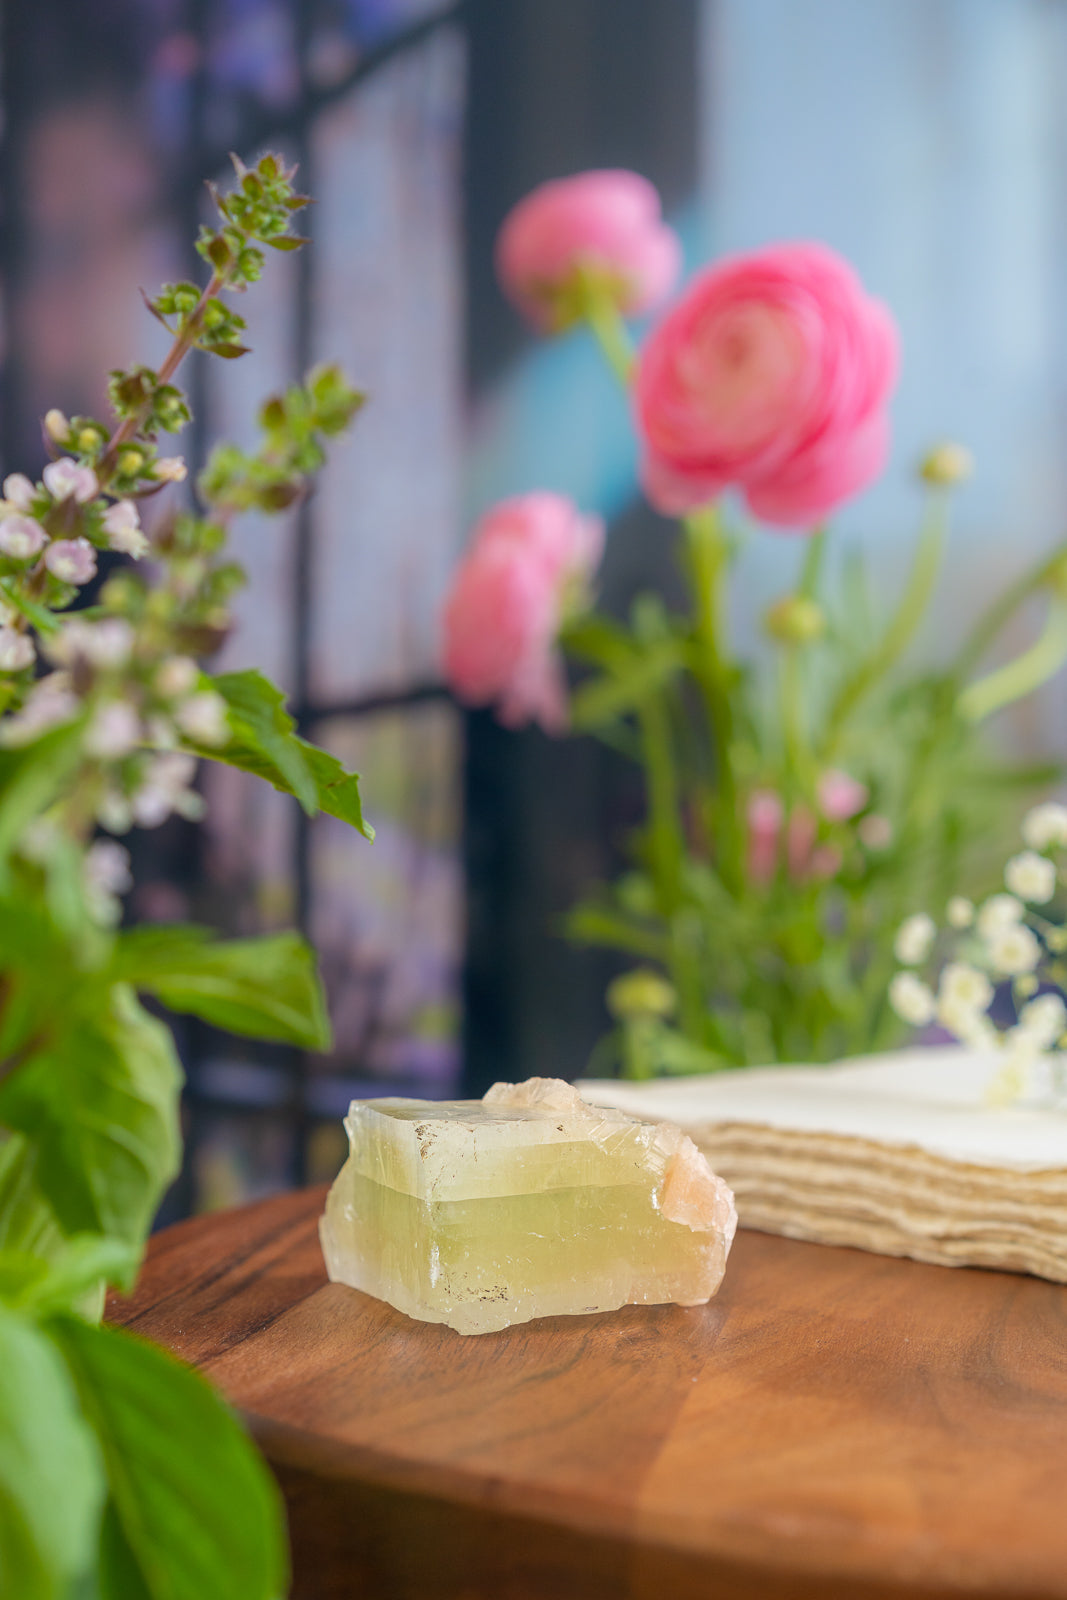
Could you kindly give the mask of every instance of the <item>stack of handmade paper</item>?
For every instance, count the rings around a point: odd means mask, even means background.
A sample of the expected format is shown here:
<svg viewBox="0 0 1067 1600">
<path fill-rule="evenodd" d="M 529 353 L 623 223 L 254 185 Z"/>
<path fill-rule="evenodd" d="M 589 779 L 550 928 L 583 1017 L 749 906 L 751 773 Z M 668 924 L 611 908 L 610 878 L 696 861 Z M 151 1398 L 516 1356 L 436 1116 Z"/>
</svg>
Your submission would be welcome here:
<svg viewBox="0 0 1067 1600">
<path fill-rule="evenodd" d="M 667 1119 L 683 1127 L 734 1191 L 741 1225 L 794 1237 L 951 1265 L 978 1265 L 1023 1271 L 1067 1283 L 1067 1111 L 1024 1102 L 1005 1107 L 990 1104 L 989 1089 L 998 1067 L 992 1058 L 957 1049 L 928 1049 L 860 1059 L 829 1067 L 766 1068 L 644 1083 L 593 1080 L 580 1086 L 586 1100 L 656 1120 Z"/>
</svg>

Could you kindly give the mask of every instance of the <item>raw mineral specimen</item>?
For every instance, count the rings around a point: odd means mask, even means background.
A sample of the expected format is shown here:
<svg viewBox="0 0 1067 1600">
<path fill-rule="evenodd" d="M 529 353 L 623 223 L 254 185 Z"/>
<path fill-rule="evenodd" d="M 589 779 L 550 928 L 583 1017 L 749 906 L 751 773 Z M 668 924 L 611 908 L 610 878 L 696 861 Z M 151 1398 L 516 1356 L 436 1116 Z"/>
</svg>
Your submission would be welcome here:
<svg viewBox="0 0 1067 1600">
<path fill-rule="evenodd" d="M 687 1136 L 670 1124 L 638 1121 L 622 1111 L 589 1107 L 569 1083 L 536 1077 L 520 1085 L 496 1084 L 481 1101 L 443 1103 L 391 1098 L 352 1103 L 345 1122 L 351 1152 L 328 1197 L 319 1232 L 329 1277 L 383 1299 L 413 1318 L 446 1324 L 462 1334 L 485 1333 L 542 1316 L 610 1310 L 628 1303 L 704 1304 L 720 1285 L 736 1226 L 733 1196 Z"/>
</svg>

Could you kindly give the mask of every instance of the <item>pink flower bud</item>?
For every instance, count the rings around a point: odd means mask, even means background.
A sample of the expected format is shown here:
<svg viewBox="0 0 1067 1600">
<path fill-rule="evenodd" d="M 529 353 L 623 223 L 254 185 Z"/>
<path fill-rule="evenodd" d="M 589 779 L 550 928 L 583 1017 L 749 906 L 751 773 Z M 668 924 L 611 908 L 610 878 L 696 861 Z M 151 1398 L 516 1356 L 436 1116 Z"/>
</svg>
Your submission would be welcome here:
<svg viewBox="0 0 1067 1600">
<path fill-rule="evenodd" d="M 96 555 L 94 549 L 87 539 L 80 537 L 75 539 L 54 541 L 45 551 L 44 560 L 47 567 L 61 581 L 72 584 L 82 585 L 90 581 L 97 572 Z"/>
<path fill-rule="evenodd" d="M 45 543 L 46 538 L 43 528 L 33 519 L 24 515 L 6 516 L 0 523 L 0 551 L 16 560 L 25 560 L 37 555 Z"/>
<path fill-rule="evenodd" d="M 887 402 L 897 374 L 897 343 L 894 325 L 883 303 L 868 296 L 849 264 L 822 244 L 787 244 L 729 258 L 699 274 L 642 349 L 636 376 L 637 417 L 645 454 L 643 477 L 650 500 L 661 510 L 674 515 L 715 499 L 729 486 L 740 487 L 754 516 L 787 529 L 811 525 L 868 485 L 880 473 L 888 450 Z"/>
<path fill-rule="evenodd" d="M 35 659 L 35 650 L 31 639 L 25 634 L 9 627 L 0 627 L 0 672 L 11 673 L 22 671 L 31 666 Z"/>
<path fill-rule="evenodd" d="M 20 510 L 28 510 L 36 493 L 35 486 L 28 477 L 20 473 L 11 473 L 3 480 L 3 496 L 6 501 Z"/>
<path fill-rule="evenodd" d="M 849 820 L 865 807 L 870 797 L 869 788 L 843 771 L 834 769 L 826 772 L 820 777 L 817 787 L 817 796 L 820 809 L 826 820 L 840 822 Z"/>
<path fill-rule="evenodd" d="M 113 550 L 131 555 L 135 559 L 139 559 L 149 550 L 149 543 L 141 529 L 138 511 L 134 502 L 128 499 L 122 499 L 109 506 L 103 517 L 103 527 L 108 536 L 109 546 Z"/>
<path fill-rule="evenodd" d="M 44 468 L 43 477 L 45 486 L 55 501 L 60 502 L 72 498 L 81 504 L 93 499 L 99 491 L 96 475 L 91 468 L 80 465 L 71 458 L 62 458 L 49 464 Z"/>
<path fill-rule="evenodd" d="M 658 192 L 645 178 L 625 170 L 592 171 L 541 185 L 515 207 L 504 222 L 497 241 L 496 264 L 502 286 L 519 308 L 538 326 L 557 330 L 574 321 L 579 309 L 575 294 L 578 275 L 583 270 L 608 289 L 623 314 L 638 314 L 663 301 L 678 279 L 682 255 L 676 234 L 663 223 Z"/>
<path fill-rule="evenodd" d="M 469 551 L 457 571 L 444 611 L 444 672 L 457 697 L 471 705 L 497 704 L 501 720 L 510 726 L 536 720 L 548 731 L 559 732 L 566 724 L 565 686 L 556 640 L 572 591 L 586 583 L 602 549 L 603 533 L 598 519 L 583 517 L 571 502 L 555 494 L 537 493 L 507 501 L 493 508 L 476 528 Z"/>
<path fill-rule="evenodd" d="M 777 866 L 784 810 L 780 796 L 774 790 L 758 790 L 750 794 L 747 810 L 748 834 L 748 875 L 751 882 L 764 885 L 773 879 Z"/>
<path fill-rule="evenodd" d="M 786 832 L 786 853 L 789 876 L 795 881 L 802 881 L 808 876 L 811 866 L 811 859 L 817 832 L 817 822 L 812 810 L 800 802 L 793 808 L 788 821 Z"/>
</svg>

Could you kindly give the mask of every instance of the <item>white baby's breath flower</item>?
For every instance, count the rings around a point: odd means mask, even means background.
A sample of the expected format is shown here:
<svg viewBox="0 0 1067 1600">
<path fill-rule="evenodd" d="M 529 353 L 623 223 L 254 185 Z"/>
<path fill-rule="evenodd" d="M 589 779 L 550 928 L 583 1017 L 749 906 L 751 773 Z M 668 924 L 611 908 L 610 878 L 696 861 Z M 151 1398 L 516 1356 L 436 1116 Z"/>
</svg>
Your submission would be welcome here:
<svg viewBox="0 0 1067 1600">
<path fill-rule="evenodd" d="M 91 468 L 80 465 L 72 459 L 65 457 L 48 464 L 43 470 L 43 482 L 55 501 L 61 502 L 71 498 L 80 503 L 85 503 L 93 499 L 98 493 L 98 482 L 95 474 Z"/>
<path fill-rule="evenodd" d="M 987 945 L 990 962 L 995 972 L 1003 976 L 1016 976 L 1032 972 L 1040 961 L 1041 947 L 1033 932 L 1022 923 L 1013 923 L 995 930 L 988 939 Z"/>
<path fill-rule="evenodd" d="M 936 925 L 927 913 L 917 913 L 905 919 L 898 930 L 894 944 L 894 951 L 901 964 L 912 966 L 922 963 L 930 953 L 936 934 Z"/>
<path fill-rule="evenodd" d="M 941 974 L 939 986 L 939 997 L 955 1000 L 980 1012 L 984 1012 L 993 999 L 993 988 L 987 975 L 977 967 L 963 962 L 954 962 L 946 965 Z"/>
<path fill-rule="evenodd" d="M 102 760 L 118 760 L 132 753 L 142 741 L 141 721 L 132 706 L 123 701 L 112 701 L 100 705 L 93 715 L 85 735 L 85 747 L 88 754 Z"/>
<path fill-rule="evenodd" d="M 947 995 L 939 999 L 936 1009 L 937 1021 L 961 1042 L 974 1049 L 994 1049 L 997 1045 L 996 1031 L 983 1011 L 959 996 Z"/>
<path fill-rule="evenodd" d="M 109 545 L 112 550 L 128 554 L 138 560 L 150 549 L 149 542 L 141 528 L 138 511 L 134 502 L 128 499 L 122 499 L 109 506 L 103 517 L 103 528 L 108 535 Z"/>
<path fill-rule="evenodd" d="M 4 500 L 22 512 L 28 510 L 36 493 L 35 486 L 27 476 L 21 473 L 12 473 L 4 478 L 2 488 Z"/>
<path fill-rule="evenodd" d="M 35 659 L 35 651 L 32 641 L 26 634 L 9 627 L 0 627 L 0 672 L 5 673 L 19 672 L 31 666 Z"/>
<path fill-rule="evenodd" d="M 167 482 L 182 482 L 188 474 L 186 464 L 182 456 L 158 458 L 152 465 L 152 474 L 158 481 Z"/>
<path fill-rule="evenodd" d="M 1061 996 L 1053 993 L 1047 993 L 1032 1000 L 1022 1007 L 1019 1016 L 1019 1028 L 1027 1038 L 1034 1040 L 1040 1049 L 1049 1049 L 1057 1043 L 1067 1028 L 1067 1009 Z"/>
<path fill-rule="evenodd" d="M 185 696 L 191 693 L 200 680 L 200 669 L 196 661 L 186 656 L 174 656 L 162 662 L 156 672 L 153 682 L 157 693 L 164 699 L 173 699 Z"/>
<path fill-rule="evenodd" d="M 1050 900 L 1055 892 L 1057 876 L 1055 864 L 1045 856 L 1029 850 L 1012 857 L 1006 864 L 1004 876 L 1007 887 L 1014 895 L 1031 904 L 1043 904 Z"/>
<path fill-rule="evenodd" d="M 989 939 L 995 932 L 1019 923 L 1024 915 L 1025 908 L 1019 899 L 1010 894 L 1000 893 L 992 896 L 984 902 L 977 914 L 977 931 L 983 939 Z"/>
<path fill-rule="evenodd" d="M 902 1020 L 914 1026 L 924 1026 L 933 1020 L 935 1009 L 934 995 L 928 986 L 912 972 L 897 972 L 889 986 L 889 1000 L 894 1010 Z"/>
<path fill-rule="evenodd" d="M 46 535 L 39 523 L 27 516 L 19 514 L 4 517 L 0 524 L 0 551 L 16 560 L 25 560 L 37 555 L 46 542 Z"/>
<path fill-rule="evenodd" d="M 230 732 L 227 716 L 227 705 L 222 696 L 211 690 L 205 690 L 191 696 L 177 706 L 173 714 L 175 723 L 184 735 L 192 741 L 212 747 L 220 747 L 229 742 Z"/>
<path fill-rule="evenodd" d="M 946 917 L 949 925 L 956 929 L 961 930 L 970 927 L 974 920 L 975 909 L 973 903 L 964 896 L 953 896 L 948 902 L 946 910 Z"/>
<path fill-rule="evenodd" d="M 1021 831 L 1024 842 L 1032 849 L 1041 851 L 1050 847 L 1067 845 L 1067 806 L 1056 802 L 1045 802 L 1033 808 L 1023 819 Z"/>
</svg>

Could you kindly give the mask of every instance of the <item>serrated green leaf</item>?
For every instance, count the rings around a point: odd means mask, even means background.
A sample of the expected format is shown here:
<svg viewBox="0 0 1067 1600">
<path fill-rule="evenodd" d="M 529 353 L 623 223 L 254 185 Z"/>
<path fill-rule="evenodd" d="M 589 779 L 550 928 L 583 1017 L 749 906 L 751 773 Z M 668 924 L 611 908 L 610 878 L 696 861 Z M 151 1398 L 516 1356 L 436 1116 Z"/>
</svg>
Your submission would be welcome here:
<svg viewBox="0 0 1067 1600">
<path fill-rule="evenodd" d="M 227 1406 L 203 1378 L 156 1347 L 113 1327 L 96 1327 L 67 1316 L 47 1323 L 50 1335 L 65 1358 L 102 1456 L 117 1527 L 104 1537 L 100 1600 L 131 1600 L 130 1563 L 151 1600 L 275 1600 L 286 1588 L 287 1562 L 280 1498 L 273 1480 Z"/>
<path fill-rule="evenodd" d="M 330 1026 L 313 950 L 296 932 L 238 941 L 217 941 L 208 929 L 181 926 L 165 928 L 141 927 L 121 935 L 116 947 L 114 977 L 154 996 L 174 1011 L 191 1013 L 230 1032 L 292 1043 L 307 1049 L 324 1050 L 330 1046 Z"/>
<path fill-rule="evenodd" d="M 142 1010 L 131 989 L 115 984 L 108 994 L 108 1007 L 100 1016 L 62 1031 L 0 1083 L 0 1124 L 27 1137 L 37 1150 L 35 1179 L 66 1233 L 104 1233 L 138 1244 L 144 1238 L 163 1191 L 177 1173 L 180 1159 L 178 1108 L 181 1074 L 169 1029 Z"/>
<path fill-rule="evenodd" d="M 339 760 L 296 735 L 294 721 L 285 710 L 284 696 L 258 672 L 249 671 L 222 675 L 211 680 L 212 686 L 228 702 L 233 738 L 223 750 L 196 747 L 199 755 L 254 773 L 282 792 L 295 795 L 310 815 L 320 809 L 356 828 L 369 841 L 375 833 L 363 818 L 358 775 L 347 771 Z"/>
<path fill-rule="evenodd" d="M 28 1319 L 0 1307 L 0 1594 L 15 1600 L 66 1600 L 70 1587 L 92 1566 L 104 1490 L 102 1465 L 94 1438 L 79 1412 L 74 1388 L 56 1347 Z"/>
<path fill-rule="evenodd" d="M 8 876 L 7 859 L 27 824 L 39 815 L 56 799 L 78 762 L 81 752 L 82 720 L 53 729 L 30 744 L 17 748 L 0 748 L 0 886 L 6 885 Z"/>
</svg>

